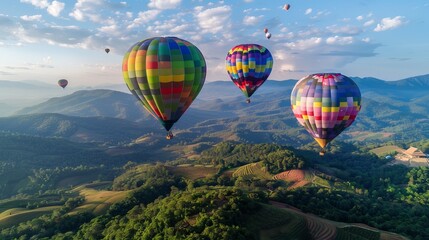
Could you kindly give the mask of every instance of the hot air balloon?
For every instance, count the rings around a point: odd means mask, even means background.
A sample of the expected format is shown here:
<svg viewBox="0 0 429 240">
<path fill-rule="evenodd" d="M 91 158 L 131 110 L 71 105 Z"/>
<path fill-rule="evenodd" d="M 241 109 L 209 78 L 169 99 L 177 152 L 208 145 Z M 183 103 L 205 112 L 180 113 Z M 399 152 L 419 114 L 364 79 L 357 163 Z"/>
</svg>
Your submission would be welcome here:
<svg viewBox="0 0 429 240">
<path fill-rule="evenodd" d="M 68 84 L 68 80 L 64 79 L 60 79 L 59 81 L 58 79 L 58 85 L 64 89 Z"/>
<path fill-rule="evenodd" d="M 244 94 L 247 98 L 246 102 L 250 104 L 250 98 L 255 91 L 263 84 L 270 74 L 273 66 L 273 57 L 267 48 L 257 44 L 242 44 L 234 47 L 229 51 L 226 57 L 226 69 L 229 76 L 234 83 Z"/>
<path fill-rule="evenodd" d="M 288 10 L 290 9 L 290 4 L 285 4 L 283 7 L 283 9 L 287 11 Z"/>
<path fill-rule="evenodd" d="M 164 127 L 168 132 L 167 139 L 171 139 L 173 136 L 170 130 L 174 124 L 190 106 L 201 90 L 204 84 L 206 75 L 206 63 L 202 54 L 199 49 L 188 41 L 175 37 L 155 37 L 140 41 L 131 46 L 124 56 L 122 66 L 124 81 L 131 92 L 142 104 L 145 109 L 153 116 L 161 122 Z"/>
<path fill-rule="evenodd" d="M 105 50 L 106 53 L 109 53 L 110 51 L 109 47 L 108 49 L 107 47 Z"/>
<path fill-rule="evenodd" d="M 264 33 L 268 33 L 268 29 L 266 28 L 264 28 Z"/>
<path fill-rule="evenodd" d="M 267 32 L 265 35 L 267 39 L 270 39 L 271 37 L 271 33 Z"/>
<path fill-rule="evenodd" d="M 359 88 L 353 80 L 339 73 L 320 73 L 307 76 L 298 81 L 294 87 L 291 94 L 291 106 L 294 114 L 298 121 L 311 135 L 322 148 L 320 155 L 324 155 L 326 145 L 330 142 L 344 130 L 352 124 L 361 108 L 361 96 Z"/>
</svg>

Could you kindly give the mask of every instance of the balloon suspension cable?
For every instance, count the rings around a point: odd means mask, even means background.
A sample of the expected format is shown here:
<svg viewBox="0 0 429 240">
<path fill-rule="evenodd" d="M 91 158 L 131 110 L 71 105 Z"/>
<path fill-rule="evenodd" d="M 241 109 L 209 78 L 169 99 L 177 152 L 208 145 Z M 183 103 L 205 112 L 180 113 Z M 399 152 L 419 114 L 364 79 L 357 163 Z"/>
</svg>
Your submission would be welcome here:
<svg viewBox="0 0 429 240">
<path fill-rule="evenodd" d="M 174 136 L 172 132 L 173 131 L 168 131 L 166 138 L 167 140 L 171 140 Z"/>
<path fill-rule="evenodd" d="M 251 102 L 249 97 L 248 99 L 247 97 L 246 102 L 246 103 L 250 103 Z"/>
</svg>

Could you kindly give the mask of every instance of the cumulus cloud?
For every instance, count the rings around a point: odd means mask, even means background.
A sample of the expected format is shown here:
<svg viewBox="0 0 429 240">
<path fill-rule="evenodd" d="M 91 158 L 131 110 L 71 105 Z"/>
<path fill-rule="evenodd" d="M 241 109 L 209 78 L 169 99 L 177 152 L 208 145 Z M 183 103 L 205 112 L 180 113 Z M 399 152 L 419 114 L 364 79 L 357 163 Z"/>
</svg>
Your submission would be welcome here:
<svg viewBox="0 0 429 240">
<path fill-rule="evenodd" d="M 42 19 L 42 15 L 35 15 L 27 16 L 29 15 L 24 15 L 20 17 L 22 20 L 27 21 L 40 21 Z"/>
<path fill-rule="evenodd" d="M 47 0 L 20 0 L 20 2 L 25 3 L 29 3 L 39 8 L 44 9 L 46 8 L 48 13 L 53 16 L 58 17 L 63 9 L 64 9 L 65 4 L 61 2 L 54 0 L 52 3 Z"/>
<path fill-rule="evenodd" d="M 260 16 L 245 16 L 243 20 L 243 24 L 246 25 L 253 25 L 258 24 L 263 17 L 262 15 Z"/>
<path fill-rule="evenodd" d="M 361 21 L 363 20 L 363 16 L 361 15 L 359 16 L 358 17 L 357 15 L 356 20 Z"/>
<path fill-rule="evenodd" d="M 229 6 L 224 5 L 224 6 L 217 7 L 204 10 L 196 14 L 199 26 L 203 29 L 203 32 L 207 32 L 215 34 L 221 31 L 225 28 L 225 23 L 227 23 L 231 14 L 231 7 Z"/>
<path fill-rule="evenodd" d="M 329 44 L 334 45 L 336 44 L 341 45 L 345 45 L 352 44 L 353 42 L 353 37 L 349 36 L 345 37 L 336 36 L 332 37 L 328 37 L 326 40 L 326 43 Z"/>
<path fill-rule="evenodd" d="M 332 25 L 327 27 L 327 29 L 331 32 L 335 34 L 341 34 L 356 35 L 362 32 L 363 31 L 359 28 L 355 26 L 348 26 L 350 25 L 344 26 Z"/>
<path fill-rule="evenodd" d="M 305 15 L 308 15 L 312 13 L 312 8 L 308 8 L 307 10 L 306 8 Z"/>
<path fill-rule="evenodd" d="M 147 23 L 155 19 L 161 11 L 159 10 L 146 10 L 148 11 L 140 12 L 139 11 L 138 17 L 133 20 L 133 22 L 126 28 L 134 28 L 146 23 Z"/>
<path fill-rule="evenodd" d="M 366 37 L 367 38 L 363 38 L 362 41 L 367 43 L 370 42 L 370 38 Z"/>
<path fill-rule="evenodd" d="M 397 16 L 393 18 L 383 18 L 380 23 L 379 22 L 374 30 L 376 32 L 384 31 L 396 28 L 404 24 L 404 17 L 402 16 Z"/>
<path fill-rule="evenodd" d="M 29 3 L 39 8 L 46 8 L 50 5 L 49 4 L 48 0 L 20 0 L 20 2 L 25 3 Z"/>
<path fill-rule="evenodd" d="M 285 46 L 291 49 L 292 50 L 305 50 L 316 47 L 322 43 L 322 38 L 316 37 L 311 37 L 313 38 L 306 39 L 296 40 L 298 41 L 286 43 Z"/>
<path fill-rule="evenodd" d="M 152 8 L 161 9 L 159 10 L 171 9 L 175 9 L 179 4 L 180 6 L 181 0 L 150 0 L 148 7 Z"/>
<path fill-rule="evenodd" d="M 48 13 L 52 15 L 53 16 L 58 17 L 63 9 L 64 9 L 65 4 L 61 2 L 57 1 L 53 1 L 51 5 L 49 5 L 47 9 Z"/>
<path fill-rule="evenodd" d="M 373 20 L 368 20 L 370 21 L 367 21 L 362 25 L 366 27 L 374 24 L 376 22 Z"/>
<path fill-rule="evenodd" d="M 83 21 L 87 19 L 91 21 L 99 23 L 103 22 L 103 19 L 99 13 L 99 9 L 103 7 L 105 4 L 103 0 L 77 0 L 77 3 L 76 1 L 73 11 L 68 15 L 79 21 Z"/>
</svg>

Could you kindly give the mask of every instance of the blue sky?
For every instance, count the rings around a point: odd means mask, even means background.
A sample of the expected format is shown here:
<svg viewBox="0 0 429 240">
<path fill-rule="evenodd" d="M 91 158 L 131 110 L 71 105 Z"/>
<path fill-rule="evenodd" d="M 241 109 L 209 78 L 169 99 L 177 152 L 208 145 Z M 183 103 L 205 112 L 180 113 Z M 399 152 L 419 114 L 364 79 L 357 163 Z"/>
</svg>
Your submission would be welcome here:
<svg viewBox="0 0 429 240">
<path fill-rule="evenodd" d="M 323 72 L 339 72 L 349 76 L 370 76 L 388 80 L 395 80 L 429 73 L 429 2 L 425 0 L 402 1 L 396 0 L 350 0 L 297 0 L 291 1 L 269 0 L 232 0 L 216 1 L 194 0 L 132 0 L 126 1 L 98 0 L 0 0 L 0 80 L 36 80 L 55 83 L 60 78 L 67 78 L 77 86 L 92 86 L 122 83 L 121 63 L 123 55 L 129 47 L 137 41 L 156 36 L 176 36 L 191 42 L 201 50 L 207 62 L 208 68 L 207 81 L 228 80 L 224 62 L 227 51 L 234 46 L 243 43 L 256 43 L 267 47 L 274 56 L 273 70 L 269 78 L 275 80 L 298 79 L 312 73 Z M 271 39 L 266 39 L 263 30 L 266 26 L 272 35 Z M 281 9 L 286 2 L 292 6 L 288 11 Z M 106 46 L 112 50 L 108 55 L 104 51 Z"/>
</svg>

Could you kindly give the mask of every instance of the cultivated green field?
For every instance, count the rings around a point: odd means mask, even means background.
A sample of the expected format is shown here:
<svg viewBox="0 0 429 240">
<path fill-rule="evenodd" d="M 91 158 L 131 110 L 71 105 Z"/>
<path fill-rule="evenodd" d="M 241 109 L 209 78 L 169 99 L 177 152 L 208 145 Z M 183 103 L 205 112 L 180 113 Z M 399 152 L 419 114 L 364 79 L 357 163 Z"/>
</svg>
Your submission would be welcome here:
<svg viewBox="0 0 429 240">
<path fill-rule="evenodd" d="M 394 152 L 400 152 L 404 149 L 402 149 L 397 146 L 385 146 L 377 148 L 371 150 L 371 152 L 372 152 L 378 156 L 380 156 Z"/>
</svg>

